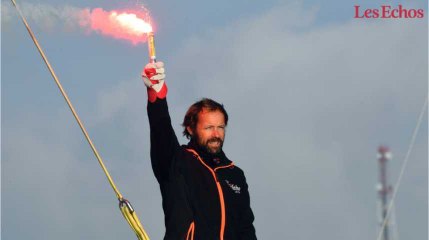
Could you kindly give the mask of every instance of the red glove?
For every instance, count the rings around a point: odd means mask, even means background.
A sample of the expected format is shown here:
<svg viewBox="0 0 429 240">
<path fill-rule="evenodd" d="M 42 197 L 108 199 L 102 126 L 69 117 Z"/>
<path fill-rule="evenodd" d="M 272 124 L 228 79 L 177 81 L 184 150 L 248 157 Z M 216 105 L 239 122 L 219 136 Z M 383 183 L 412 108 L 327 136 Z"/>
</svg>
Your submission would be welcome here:
<svg viewBox="0 0 429 240">
<path fill-rule="evenodd" d="M 142 76 L 144 83 L 147 87 L 148 93 L 148 99 L 151 103 L 155 102 L 157 98 L 162 99 L 166 97 L 168 89 L 164 81 L 165 81 L 165 71 L 163 62 L 157 62 L 155 63 L 150 63 L 146 65 L 142 72 Z"/>
</svg>

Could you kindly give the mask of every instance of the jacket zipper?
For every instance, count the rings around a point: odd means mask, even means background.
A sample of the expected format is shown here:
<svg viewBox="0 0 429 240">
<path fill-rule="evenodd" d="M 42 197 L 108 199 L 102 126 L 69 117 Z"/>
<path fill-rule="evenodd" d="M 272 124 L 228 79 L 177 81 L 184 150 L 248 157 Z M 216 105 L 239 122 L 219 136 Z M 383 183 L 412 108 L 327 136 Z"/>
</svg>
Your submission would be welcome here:
<svg viewBox="0 0 429 240">
<path fill-rule="evenodd" d="M 194 240 L 195 225 L 194 220 L 190 225 L 188 230 L 186 240 Z"/>
<path fill-rule="evenodd" d="M 233 166 L 233 163 L 230 163 L 229 165 L 218 167 L 214 169 L 211 169 L 201 158 L 197 152 L 192 149 L 185 149 L 188 151 L 194 154 L 201 163 L 211 172 L 216 184 L 219 195 L 221 211 L 221 219 L 220 236 L 220 240 L 224 240 L 224 234 L 226 219 L 225 214 L 226 216 L 225 209 L 225 203 L 224 198 L 223 191 L 216 175 L 215 171 L 219 169 L 226 168 Z"/>
</svg>

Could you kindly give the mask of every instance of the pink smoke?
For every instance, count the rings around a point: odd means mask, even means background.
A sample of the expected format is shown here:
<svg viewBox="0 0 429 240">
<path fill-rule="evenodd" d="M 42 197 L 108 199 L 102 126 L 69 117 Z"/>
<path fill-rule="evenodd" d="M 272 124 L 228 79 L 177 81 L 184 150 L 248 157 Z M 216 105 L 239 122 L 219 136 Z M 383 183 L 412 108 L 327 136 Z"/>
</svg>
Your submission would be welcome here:
<svg viewBox="0 0 429 240">
<path fill-rule="evenodd" d="M 149 13 L 147 11 L 125 10 L 105 11 L 100 8 L 96 8 L 89 12 L 89 21 L 82 24 L 94 31 L 114 38 L 127 40 L 131 42 L 135 45 L 141 43 L 147 42 L 147 33 L 153 31 L 150 21 Z"/>
</svg>

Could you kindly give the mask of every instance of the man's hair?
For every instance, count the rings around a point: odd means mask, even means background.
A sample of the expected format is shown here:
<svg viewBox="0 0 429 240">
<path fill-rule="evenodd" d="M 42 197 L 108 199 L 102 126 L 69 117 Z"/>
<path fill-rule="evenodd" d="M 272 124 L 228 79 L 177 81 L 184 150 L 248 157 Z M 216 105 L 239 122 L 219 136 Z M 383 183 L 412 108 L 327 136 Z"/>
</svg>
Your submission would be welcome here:
<svg viewBox="0 0 429 240">
<path fill-rule="evenodd" d="M 184 118 L 182 125 L 184 128 L 183 135 L 190 139 L 191 135 L 187 128 L 188 127 L 195 131 L 196 126 L 198 121 L 198 114 L 204 110 L 210 111 L 211 112 L 216 111 L 220 111 L 224 116 L 225 126 L 227 125 L 228 121 L 228 115 L 223 105 L 211 99 L 207 98 L 204 98 L 190 106 Z"/>
</svg>

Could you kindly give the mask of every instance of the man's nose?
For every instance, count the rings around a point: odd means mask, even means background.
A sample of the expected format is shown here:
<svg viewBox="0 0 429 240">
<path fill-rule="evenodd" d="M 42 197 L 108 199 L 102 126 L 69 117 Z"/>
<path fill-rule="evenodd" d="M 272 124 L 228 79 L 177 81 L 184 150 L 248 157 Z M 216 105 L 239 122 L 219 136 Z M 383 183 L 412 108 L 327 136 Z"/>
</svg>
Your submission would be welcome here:
<svg viewBox="0 0 429 240">
<path fill-rule="evenodd" d="M 215 137 L 219 138 L 221 133 L 220 134 L 220 130 L 215 128 L 212 133 L 212 136 Z"/>
</svg>

